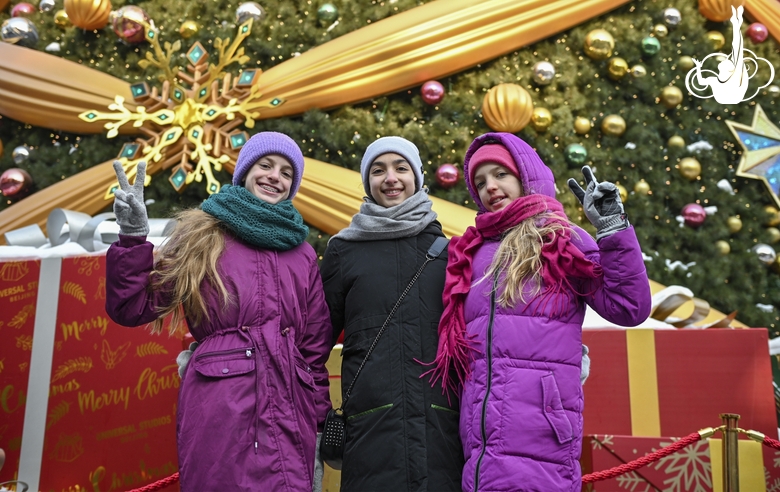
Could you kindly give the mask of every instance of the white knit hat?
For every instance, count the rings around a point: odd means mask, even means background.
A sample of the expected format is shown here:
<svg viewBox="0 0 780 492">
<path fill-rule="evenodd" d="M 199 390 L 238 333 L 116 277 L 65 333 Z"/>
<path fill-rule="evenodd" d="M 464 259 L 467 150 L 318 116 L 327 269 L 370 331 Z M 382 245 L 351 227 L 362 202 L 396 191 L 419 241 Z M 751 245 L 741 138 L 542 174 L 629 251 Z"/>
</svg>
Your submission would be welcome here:
<svg viewBox="0 0 780 492">
<path fill-rule="evenodd" d="M 368 146 L 363 156 L 361 163 L 361 175 L 365 191 L 367 196 L 372 199 L 368 177 L 369 169 L 374 160 L 381 155 L 388 153 L 395 153 L 404 157 L 411 166 L 415 176 L 415 193 L 419 191 L 422 187 L 423 182 L 422 163 L 420 157 L 418 148 L 410 141 L 398 136 L 381 137 Z"/>
</svg>

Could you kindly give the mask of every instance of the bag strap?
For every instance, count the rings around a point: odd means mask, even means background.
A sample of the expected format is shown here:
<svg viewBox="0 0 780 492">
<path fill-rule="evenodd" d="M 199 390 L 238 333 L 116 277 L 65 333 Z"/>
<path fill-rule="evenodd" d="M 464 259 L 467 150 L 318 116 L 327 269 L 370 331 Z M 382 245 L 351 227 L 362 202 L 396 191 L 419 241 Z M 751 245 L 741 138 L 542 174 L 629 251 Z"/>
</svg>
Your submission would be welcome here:
<svg viewBox="0 0 780 492">
<path fill-rule="evenodd" d="M 426 254 L 426 260 L 416 273 L 395 304 L 368 350 L 366 355 L 357 370 L 346 392 L 341 406 L 338 410 L 343 411 L 350 396 L 355 383 L 359 375 L 377 344 L 386 327 L 404 298 L 417 280 L 429 262 L 436 259 L 446 247 L 449 241 L 446 237 L 438 237 L 431 245 Z"/>
</svg>

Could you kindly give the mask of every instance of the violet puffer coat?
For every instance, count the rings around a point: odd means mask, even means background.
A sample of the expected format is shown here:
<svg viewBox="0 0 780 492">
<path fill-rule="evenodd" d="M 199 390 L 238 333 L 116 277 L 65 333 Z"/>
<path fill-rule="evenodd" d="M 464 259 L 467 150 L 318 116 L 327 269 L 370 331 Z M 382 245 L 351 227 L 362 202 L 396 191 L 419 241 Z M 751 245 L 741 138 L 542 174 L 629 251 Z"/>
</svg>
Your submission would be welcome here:
<svg viewBox="0 0 780 492">
<path fill-rule="evenodd" d="M 216 266 L 233 302 L 225 307 L 207 283 L 202 288 L 210 318 L 197 327 L 189 323 L 191 335 L 200 343 L 188 364 L 179 392 L 177 435 L 181 491 L 312 491 L 316 434 L 331 406 L 328 390 L 328 375 L 324 365 L 330 353 L 332 330 L 313 248 L 306 242 L 288 251 L 278 252 L 255 248 L 226 235 L 226 247 Z M 153 264 L 153 245 L 143 238 L 120 235 L 120 240 L 109 248 L 107 255 L 107 312 L 114 321 L 125 326 L 139 326 L 157 319 L 155 308 L 164 300 L 160 293 L 150 293 L 147 287 Z"/>
</svg>

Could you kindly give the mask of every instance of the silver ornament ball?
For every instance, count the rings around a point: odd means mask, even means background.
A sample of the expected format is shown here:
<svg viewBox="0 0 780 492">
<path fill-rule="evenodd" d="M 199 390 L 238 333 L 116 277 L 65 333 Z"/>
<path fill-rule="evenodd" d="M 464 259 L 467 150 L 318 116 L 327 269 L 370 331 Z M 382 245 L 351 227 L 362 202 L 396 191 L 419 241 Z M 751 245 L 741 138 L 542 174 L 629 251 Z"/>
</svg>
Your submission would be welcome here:
<svg viewBox="0 0 780 492">
<path fill-rule="evenodd" d="M 541 61 L 534 64 L 532 71 L 533 71 L 533 79 L 537 84 L 542 85 L 546 85 L 550 84 L 553 80 L 555 76 L 556 71 L 554 66 L 552 63 L 545 61 Z"/>
<path fill-rule="evenodd" d="M 767 244 L 759 243 L 752 248 L 752 250 L 756 255 L 761 262 L 770 265 L 774 263 L 776 259 L 777 255 L 773 247 Z"/>
<path fill-rule="evenodd" d="M 56 4 L 55 0 L 40 0 L 39 5 L 39 10 L 42 12 L 49 12 L 53 10 L 55 8 Z"/>
<path fill-rule="evenodd" d="M 236 10 L 236 22 L 238 26 L 253 18 L 255 23 L 259 22 L 265 18 L 266 13 L 262 6 L 256 2 L 243 2 Z"/>
<path fill-rule="evenodd" d="M 24 146 L 17 146 L 12 152 L 12 158 L 15 164 L 19 165 L 26 161 L 30 157 L 30 152 L 28 148 Z"/>
<path fill-rule="evenodd" d="M 40 38 L 38 32 L 32 21 L 24 17 L 13 17 L 4 21 L 0 27 L 0 39 L 5 42 L 31 48 L 35 46 Z"/>
<path fill-rule="evenodd" d="M 337 7 L 330 3 L 325 3 L 318 8 L 317 15 L 319 20 L 326 22 L 332 22 L 339 18 L 339 13 Z"/>
<path fill-rule="evenodd" d="M 676 26 L 680 23 L 682 19 L 680 11 L 678 9 L 669 7 L 663 11 L 663 20 L 665 24 L 672 27 Z"/>
</svg>

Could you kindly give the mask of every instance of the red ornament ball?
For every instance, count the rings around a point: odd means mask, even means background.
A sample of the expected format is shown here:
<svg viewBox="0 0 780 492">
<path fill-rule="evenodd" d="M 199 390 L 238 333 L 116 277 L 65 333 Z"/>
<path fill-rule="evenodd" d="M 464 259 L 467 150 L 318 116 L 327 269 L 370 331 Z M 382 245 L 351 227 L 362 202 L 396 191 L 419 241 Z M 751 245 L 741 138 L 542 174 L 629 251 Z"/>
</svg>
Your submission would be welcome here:
<svg viewBox="0 0 780 492">
<path fill-rule="evenodd" d="M 443 164 L 436 170 L 436 180 L 438 184 L 444 188 L 451 188 L 457 184 L 460 178 L 460 172 L 453 164 Z"/>
<path fill-rule="evenodd" d="M 32 15 L 36 12 L 36 8 L 30 3 L 23 2 L 13 6 L 11 10 L 11 17 L 24 17 Z"/>
<path fill-rule="evenodd" d="M 769 33 L 767 27 L 761 23 L 756 22 L 751 24 L 748 28 L 746 33 L 753 43 L 761 43 L 767 39 Z"/>
<path fill-rule="evenodd" d="M 146 31 L 146 26 L 148 26 L 150 21 L 148 14 L 140 7 L 133 5 L 127 5 L 117 10 L 111 17 L 111 22 L 112 28 L 118 37 L 129 44 L 138 44 L 145 41 Z"/>
<path fill-rule="evenodd" d="M 24 170 L 16 168 L 12 168 L 3 172 L 0 176 L 0 193 L 7 198 L 15 200 L 23 198 L 28 195 L 33 183 L 32 178 L 28 172 Z"/>
<path fill-rule="evenodd" d="M 422 99 L 428 104 L 431 105 L 439 104 L 443 99 L 445 94 L 444 86 L 438 81 L 433 80 L 423 83 L 421 90 Z"/>
<path fill-rule="evenodd" d="M 705 222 L 707 215 L 705 210 L 701 205 L 694 203 L 690 203 L 683 207 L 681 214 L 684 220 L 684 224 L 692 228 L 698 228 Z"/>
</svg>

